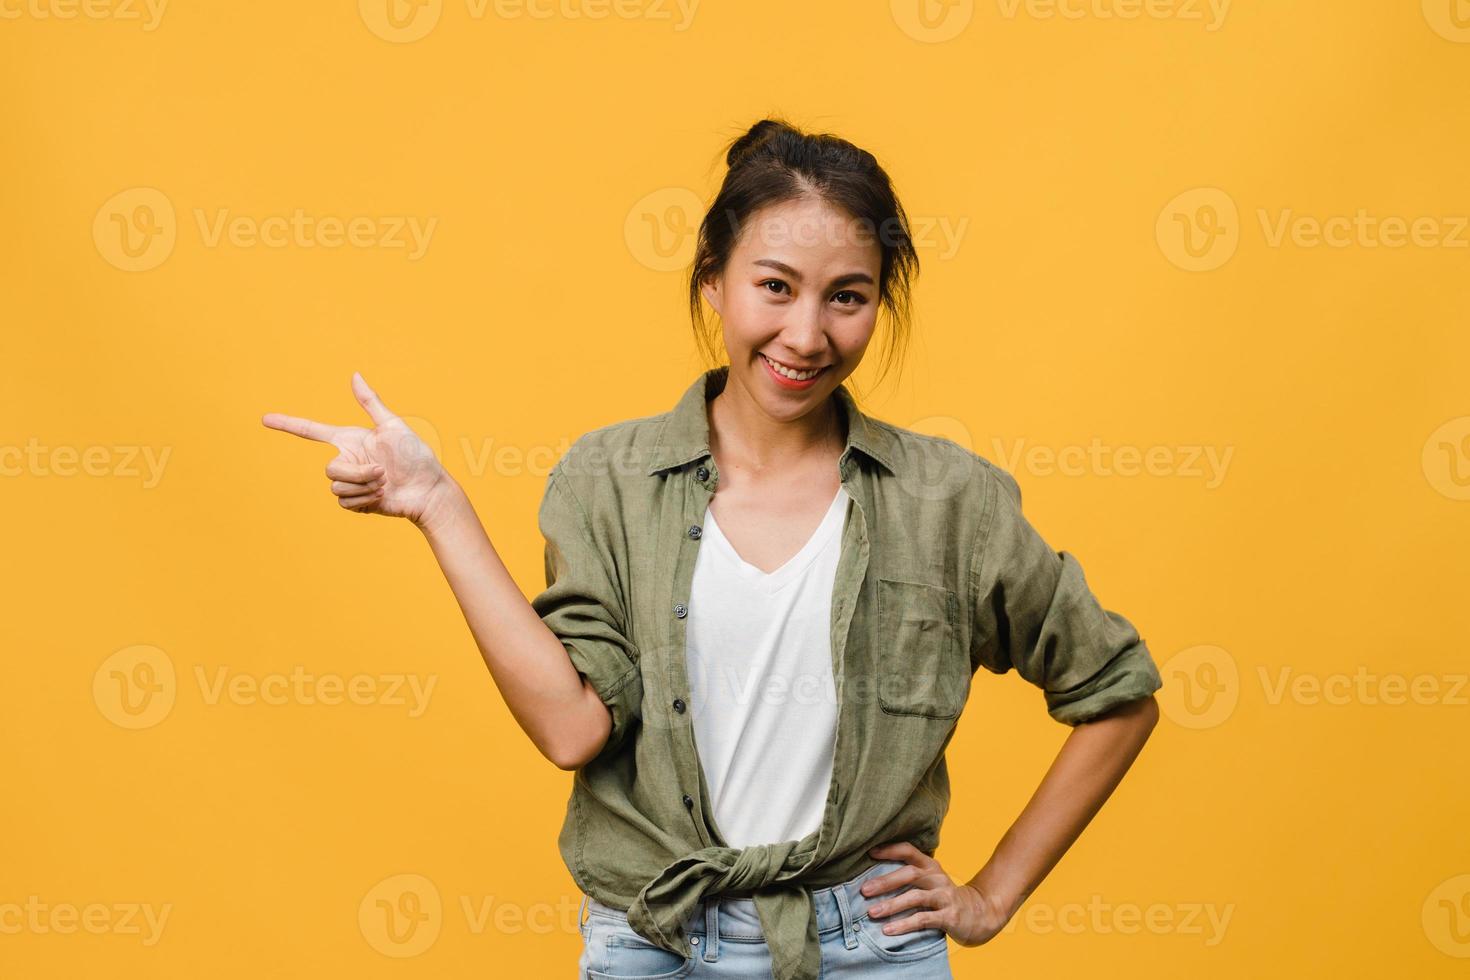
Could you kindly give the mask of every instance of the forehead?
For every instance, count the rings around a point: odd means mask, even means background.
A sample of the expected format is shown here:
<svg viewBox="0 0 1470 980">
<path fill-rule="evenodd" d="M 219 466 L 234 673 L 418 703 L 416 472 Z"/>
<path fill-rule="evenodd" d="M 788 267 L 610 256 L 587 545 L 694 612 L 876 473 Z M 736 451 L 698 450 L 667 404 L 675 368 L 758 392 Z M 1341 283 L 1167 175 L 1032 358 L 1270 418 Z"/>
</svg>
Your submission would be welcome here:
<svg viewBox="0 0 1470 980">
<path fill-rule="evenodd" d="M 876 230 L 850 213 L 818 197 L 807 196 L 762 208 L 749 216 L 736 242 L 735 257 L 747 263 L 762 258 L 777 259 L 795 267 L 821 267 L 838 264 L 876 269 L 882 260 Z"/>
</svg>

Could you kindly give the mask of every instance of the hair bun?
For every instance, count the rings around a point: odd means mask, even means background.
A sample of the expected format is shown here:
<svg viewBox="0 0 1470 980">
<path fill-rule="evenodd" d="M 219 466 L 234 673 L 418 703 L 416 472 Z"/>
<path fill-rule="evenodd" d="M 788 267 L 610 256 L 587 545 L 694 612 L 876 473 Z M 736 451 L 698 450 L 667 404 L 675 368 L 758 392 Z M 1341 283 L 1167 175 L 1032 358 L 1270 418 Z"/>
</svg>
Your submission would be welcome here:
<svg viewBox="0 0 1470 980">
<path fill-rule="evenodd" d="M 788 124 L 781 120 L 773 118 L 765 118 L 752 125 L 747 132 L 734 141 L 729 148 L 726 155 L 727 166 L 733 168 L 736 164 L 765 143 L 778 132 L 793 130 Z"/>
</svg>

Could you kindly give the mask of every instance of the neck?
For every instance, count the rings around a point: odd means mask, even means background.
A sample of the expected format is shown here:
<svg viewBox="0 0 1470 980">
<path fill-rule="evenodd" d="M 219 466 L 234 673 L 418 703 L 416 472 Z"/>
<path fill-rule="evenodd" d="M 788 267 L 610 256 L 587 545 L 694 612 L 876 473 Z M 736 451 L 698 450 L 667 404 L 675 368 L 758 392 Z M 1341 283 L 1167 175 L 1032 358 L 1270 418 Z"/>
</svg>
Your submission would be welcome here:
<svg viewBox="0 0 1470 980">
<path fill-rule="evenodd" d="M 783 468 L 821 454 L 840 455 L 846 440 L 845 423 L 834 394 L 830 394 L 804 415 L 787 419 L 771 417 L 732 372 L 721 390 L 707 402 L 711 452 L 737 467 L 754 471 Z"/>
</svg>

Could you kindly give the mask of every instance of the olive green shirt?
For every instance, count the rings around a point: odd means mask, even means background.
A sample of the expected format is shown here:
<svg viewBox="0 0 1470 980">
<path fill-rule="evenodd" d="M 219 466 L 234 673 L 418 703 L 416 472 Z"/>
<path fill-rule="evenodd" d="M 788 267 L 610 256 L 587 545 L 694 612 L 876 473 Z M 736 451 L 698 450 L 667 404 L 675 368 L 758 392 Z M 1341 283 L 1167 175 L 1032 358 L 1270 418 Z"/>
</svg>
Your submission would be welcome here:
<svg viewBox="0 0 1470 980">
<path fill-rule="evenodd" d="M 847 439 L 837 470 L 853 502 L 844 526 L 831 606 L 832 665 L 839 705 L 832 778 L 821 827 L 804 838 L 740 848 L 728 847 L 716 826 L 692 728 L 685 654 L 691 585 L 706 511 L 721 477 L 710 450 L 707 403 L 729 379 L 726 366 L 703 372 L 668 412 L 608 425 L 582 435 L 552 469 L 539 513 L 547 586 L 531 603 L 611 711 L 611 736 L 598 756 L 576 772 L 558 848 L 582 891 L 627 913 L 632 929 L 663 949 L 692 956 L 683 925 L 704 898 L 753 896 L 779 980 L 816 980 L 820 961 L 814 909 L 807 890 L 846 881 L 877 862 L 870 847 L 903 840 L 932 856 L 950 797 L 945 754 L 978 667 L 1000 675 L 1012 669 L 1042 690 L 1050 717 L 1074 726 L 1162 687 L 1154 660 L 1132 623 L 1098 604 L 1075 557 L 1052 549 L 1021 513 L 1019 485 L 1007 472 L 950 440 L 906 430 L 863 414 L 845 385 L 835 391 Z"/>
</svg>

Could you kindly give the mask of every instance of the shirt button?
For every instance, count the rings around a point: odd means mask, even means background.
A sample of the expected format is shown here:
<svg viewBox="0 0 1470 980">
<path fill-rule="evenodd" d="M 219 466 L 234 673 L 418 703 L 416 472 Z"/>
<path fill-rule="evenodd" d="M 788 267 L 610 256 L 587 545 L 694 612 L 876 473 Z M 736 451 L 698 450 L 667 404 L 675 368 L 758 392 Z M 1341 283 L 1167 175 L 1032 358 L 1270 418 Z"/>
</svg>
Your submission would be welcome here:
<svg viewBox="0 0 1470 980">
<path fill-rule="evenodd" d="M 688 530 L 688 536 L 692 539 L 699 539 L 702 535 L 702 527 L 699 525 L 693 525 Z"/>
<path fill-rule="evenodd" d="M 688 609 L 686 605 L 682 603 L 676 603 L 674 607 L 674 613 L 677 618 L 686 618 Z"/>
<path fill-rule="evenodd" d="M 708 479 L 709 475 L 709 471 L 707 467 L 701 466 L 696 470 L 696 476 L 698 480 L 702 482 Z"/>
<path fill-rule="evenodd" d="M 671 704 L 676 712 L 683 713 L 686 707 L 685 702 L 680 698 L 676 697 Z"/>
<path fill-rule="evenodd" d="M 682 797 L 682 801 L 686 808 L 692 809 L 694 802 L 692 797 L 685 793 Z"/>
</svg>

